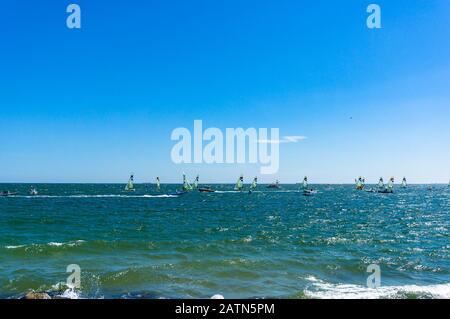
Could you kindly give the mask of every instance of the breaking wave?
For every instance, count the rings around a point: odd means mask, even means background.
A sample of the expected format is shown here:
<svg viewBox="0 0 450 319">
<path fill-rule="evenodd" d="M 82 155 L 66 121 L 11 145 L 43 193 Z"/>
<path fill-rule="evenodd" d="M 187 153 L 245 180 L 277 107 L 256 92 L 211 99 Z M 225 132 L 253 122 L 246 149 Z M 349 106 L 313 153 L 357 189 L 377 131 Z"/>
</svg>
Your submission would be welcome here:
<svg viewBox="0 0 450 319">
<path fill-rule="evenodd" d="M 175 198 L 179 196 L 175 195 L 170 195 L 166 194 L 160 195 L 126 195 L 110 194 L 106 194 L 104 195 L 44 195 L 28 196 L 24 196 L 20 195 L 10 196 L 12 198 Z"/>
<path fill-rule="evenodd" d="M 325 299 L 385 299 L 408 298 L 425 298 L 448 299 L 450 298 L 450 283 L 423 286 L 413 285 L 387 286 L 382 286 L 378 288 L 369 288 L 364 286 L 351 284 L 335 284 L 327 283 L 314 277 L 305 278 L 312 283 L 312 286 L 304 290 L 305 296 L 310 298 Z"/>
</svg>

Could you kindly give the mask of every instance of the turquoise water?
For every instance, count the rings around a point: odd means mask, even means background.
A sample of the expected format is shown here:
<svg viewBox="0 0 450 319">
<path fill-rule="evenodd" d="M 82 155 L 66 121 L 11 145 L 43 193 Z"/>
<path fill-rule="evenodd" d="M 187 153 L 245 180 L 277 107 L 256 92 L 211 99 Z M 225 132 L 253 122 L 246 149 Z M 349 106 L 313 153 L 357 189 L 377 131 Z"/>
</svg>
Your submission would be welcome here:
<svg viewBox="0 0 450 319">
<path fill-rule="evenodd" d="M 30 289 L 65 295 L 69 291 L 59 282 L 66 282 L 66 265 L 77 264 L 81 267 L 81 288 L 70 295 L 82 298 L 207 298 L 219 293 L 228 298 L 450 298 L 450 188 L 445 185 L 438 186 L 414 185 L 402 190 L 397 186 L 395 194 L 380 194 L 357 191 L 350 185 L 319 185 L 316 196 L 306 197 L 297 191 L 297 186 L 287 184 L 277 191 L 261 187 L 253 194 L 232 192 L 233 185 L 215 185 L 221 192 L 209 194 L 194 192 L 177 197 L 164 195 L 176 191 L 176 185 L 164 185 L 162 194 L 156 193 L 151 185 L 137 185 L 137 191 L 131 194 L 122 192 L 124 185 L 47 184 L 35 185 L 41 194 L 35 197 L 26 196 L 31 185 L 19 184 L 2 184 L 0 188 L 19 192 L 18 196 L 0 197 L 0 298 L 17 298 Z M 366 288 L 367 266 L 375 262 L 381 266 L 381 288 L 373 289 Z"/>
</svg>

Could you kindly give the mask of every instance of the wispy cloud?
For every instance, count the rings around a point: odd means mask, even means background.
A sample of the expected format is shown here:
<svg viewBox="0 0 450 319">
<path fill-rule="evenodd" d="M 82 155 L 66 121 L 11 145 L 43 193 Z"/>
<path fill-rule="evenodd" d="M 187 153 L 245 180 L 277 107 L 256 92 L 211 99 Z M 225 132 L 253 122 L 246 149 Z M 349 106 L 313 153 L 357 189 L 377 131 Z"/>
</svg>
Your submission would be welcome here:
<svg viewBox="0 0 450 319">
<path fill-rule="evenodd" d="M 297 143 L 300 141 L 307 139 L 307 137 L 303 136 L 284 136 L 282 139 L 278 140 L 258 140 L 258 143 L 263 144 L 278 144 L 293 143 Z"/>
</svg>

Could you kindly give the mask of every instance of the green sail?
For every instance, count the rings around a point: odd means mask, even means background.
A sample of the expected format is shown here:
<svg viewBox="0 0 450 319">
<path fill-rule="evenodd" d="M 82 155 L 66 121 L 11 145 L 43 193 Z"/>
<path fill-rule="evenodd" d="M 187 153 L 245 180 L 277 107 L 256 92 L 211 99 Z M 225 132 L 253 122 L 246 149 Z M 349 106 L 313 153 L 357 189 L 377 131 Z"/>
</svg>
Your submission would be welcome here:
<svg viewBox="0 0 450 319">
<path fill-rule="evenodd" d="M 355 179 L 356 184 L 356 188 L 360 190 L 364 188 L 365 184 L 365 182 L 364 178 L 360 177 L 357 179 Z"/>
<path fill-rule="evenodd" d="M 133 174 L 132 174 L 129 179 L 127 184 L 125 188 L 126 191 L 130 191 L 134 190 L 134 186 L 133 181 L 134 183 L 134 178 Z"/>
<path fill-rule="evenodd" d="M 234 189 L 238 191 L 241 191 L 243 187 L 243 175 L 241 175 L 236 184 Z"/>
<path fill-rule="evenodd" d="M 193 187 L 194 189 L 198 189 L 199 181 L 199 175 L 197 175 L 195 180 L 194 183 Z"/>
<path fill-rule="evenodd" d="M 193 189 L 189 182 L 188 181 L 185 174 L 183 174 L 183 190 L 185 191 L 189 191 Z"/>
</svg>

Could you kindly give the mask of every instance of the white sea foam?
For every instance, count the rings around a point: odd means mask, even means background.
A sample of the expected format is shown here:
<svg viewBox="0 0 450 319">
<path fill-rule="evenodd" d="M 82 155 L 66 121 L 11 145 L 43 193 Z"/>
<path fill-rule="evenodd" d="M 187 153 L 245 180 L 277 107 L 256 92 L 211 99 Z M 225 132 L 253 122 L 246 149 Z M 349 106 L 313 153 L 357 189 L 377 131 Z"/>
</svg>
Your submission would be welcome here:
<svg viewBox="0 0 450 319">
<path fill-rule="evenodd" d="M 222 194 L 227 193 L 243 193 L 243 191 L 216 191 L 213 193 L 218 193 Z"/>
<path fill-rule="evenodd" d="M 93 195 L 81 194 L 79 195 L 47 195 L 25 196 L 21 196 L 19 195 L 14 197 L 27 198 L 175 198 L 179 196 L 174 195 L 163 194 L 161 195 L 129 195 L 113 194 Z"/>
<path fill-rule="evenodd" d="M 8 245 L 10 246 L 5 246 L 6 249 L 15 249 L 25 247 L 25 245 Z"/>
<path fill-rule="evenodd" d="M 169 195 L 165 194 L 161 195 L 124 195 L 110 194 L 106 194 L 104 195 L 75 195 L 61 196 L 59 197 L 76 198 L 167 198 L 178 197 L 175 195 Z"/>
<path fill-rule="evenodd" d="M 76 290 L 73 288 L 69 288 L 66 283 L 62 282 L 60 282 L 52 286 L 52 288 L 51 292 L 58 291 L 63 291 L 63 292 L 56 295 L 58 297 L 72 299 L 80 299 L 80 291 Z M 63 290 L 64 288 L 64 292 Z"/>
<path fill-rule="evenodd" d="M 59 247 L 62 246 L 68 246 L 72 247 L 80 244 L 86 242 L 83 240 L 75 240 L 77 241 L 65 242 L 50 242 L 46 245 Z"/>
<path fill-rule="evenodd" d="M 166 195 L 143 195 L 144 198 L 175 198 L 179 196 L 175 195 L 170 195 L 164 194 Z"/>
<path fill-rule="evenodd" d="M 253 241 L 253 237 L 250 235 L 248 236 L 244 238 L 243 237 L 243 242 L 244 242 L 248 243 Z"/>
<path fill-rule="evenodd" d="M 307 280 L 313 282 L 315 282 L 320 281 L 318 279 L 313 276 L 309 276 L 305 278 Z"/>
<path fill-rule="evenodd" d="M 4 248 L 9 249 L 17 249 L 27 247 L 25 248 L 36 246 L 42 246 L 44 245 L 56 247 L 66 246 L 70 246 L 71 247 L 76 246 L 85 242 L 84 240 L 75 240 L 77 241 L 65 242 L 51 242 L 44 244 L 34 244 L 34 243 L 26 245 L 25 244 L 21 245 L 10 245 L 4 246 Z"/>
<path fill-rule="evenodd" d="M 57 246 L 57 247 L 65 245 L 63 244 L 65 243 L 55 242 L 49 242 L 48 245 L 51 246 Z"/>
<path fill-rule="evenodd" d="M 401 297 L 405 294 L 412 294 L 427 295 L 433 298 L 444 299 L 450 299 L 450 283 L 425 286 L 412 285 L 394 286 L 382 286 L 378 288 L 368 288 L 364 286 L 349 284 L 333 284 L 325 282 L 312 276 L 304 278 L 312 283 L 312 286 L 304 290 L 305 295 L 312 298 L 325 299 L 379 299 Z"/>
<path fill-rule="evenodd" d="M 60 297 L 72 299 L 80 299 L 80 293 L 74 290 L 75 289 L 67 288 L 60 296 Z"/>
<path fill-rule="evenodd" d="M 75 195 L 32 195 L 34 196 L 26 195 L 15 195 L 10 197 L 19 198 L 28 198 L 33 199 L 33 198 L 37 199 L 42 198 L 177 198 L 179 195 L 171 194 L 167 194 L 153 195 L 147 194 L 141 195 L 119 194 L 79 194 Z M 235 194 L 248 193 L 245 190 L 241 191 L 236 191 L 232 190 L 226 191 L 217 190 L 213 193 L 220 194 Z M 298 193 L 298 190 L 286 190 L 284 191 L 252 191 L 255 193 Z"/>
</svg>

